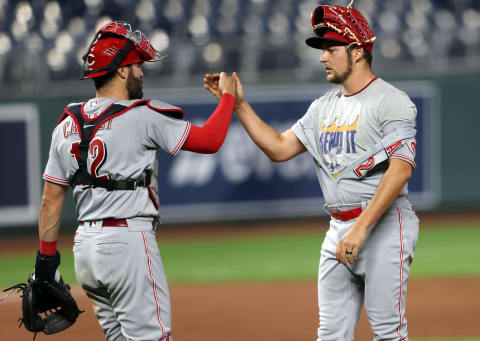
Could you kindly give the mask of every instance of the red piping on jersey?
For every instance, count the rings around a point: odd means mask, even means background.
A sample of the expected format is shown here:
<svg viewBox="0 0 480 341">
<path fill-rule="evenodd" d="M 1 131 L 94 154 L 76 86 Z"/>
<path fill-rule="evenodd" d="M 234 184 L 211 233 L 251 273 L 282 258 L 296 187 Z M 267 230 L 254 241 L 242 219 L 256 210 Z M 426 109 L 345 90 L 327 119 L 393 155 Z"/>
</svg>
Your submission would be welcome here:
<svg viewBox="0 0 480 341">
<path fill-rule="evenodd" d="M 149 196 L 156 209 L 158 210 L 159 206 L 153 194 L 153 192 L 150 186 L 147 186 L 147 191 L 148 189 Z"/>
<path fill-rule="evenodd" d="M 400 209 L 398 208 L 399 229 L 400 233 L 400 285 L 399 302 L 399 306 L 398 310 L 399 312 L 400 322 L 399 326 L 396 331 L 399 336 L 401 341 L 405 339 L 400 330 L 403 324 L 402 307 L 402 302 L 403 280 L 403 239 L 402 222 L 402 218 Z"/>
<path fill-rule="evenodd" d="M 146 241 L 145 232 L 142 232 L 142 235 L 144 243 L 145 251 L 147 258 L 147 263 L 150 279 L 151 277 L 152 282 L 152 286 L 154 298 L 156 306 L 157 320 L 162 330 L 162 340 L 165 334 L 165 330 L 160 317 L 160 307 L 157 296 L 156 282 L 153 276 L 151 265 L 151 261 L 148 249 L 148 246 Z"/>
<path fill-rule="evenodd" d="M 91 119 L 86 115 L 84 111 L 84 106 L 88 103 L 83 103 L 81 107 L 81 114 L 85 120 L 89 121 L 93 121 L 97 119 L 99 117 L 103 115 L 108 109 L 116 103 L 114 102 L 111 104 L 97 116 Z"/>
<path fill-rule="evenodd" d="M 371 83 L 377 79 L 377 77 L 374 77 L 370 82 L 361 89 L 358 91 L 352 94 L 348 95 L 345 95 L 344 93 L 344 97 L 350 97 L 354 96 L 358 94 L 367 88 Z"/>
<path fill-rule="evenodd" d="M 53 177 L 46 174 L 43 174 L 43 178 L 46 180 L 48 180 L 54 182 L 59 182 L 63 184 L 70 185 L 70 183 L 66 180 Z"/>
<path fill-rule="evenodd" d="M 400 154 L 393 154 L 392 153 L 391 158 L 396 158 L 401 159 L 408 162 L 409 163 L 415 168 L 416 168 L 416 163 L 412 159 Z"/>
<path fill-rule="evenodd" d="M 208 154 L 217 152 L 222 145 L 225 139 L 231 119 L 232 114 L 235 103 L 235 98 L 230 94 L 227 93 L 223 95 L 221 100 L 216 109 L 202 127 L 192 125 L 187 138 L 181 149 L 194 152 Z"/>
<path fill-rule="evenodd" d="M 187 124 L 184 131 L 182 136 L 174 149 L 169 155 L 173 157 L 184 144 L 186 139 L 190 132 L 191 126 L 192 126 L 190 122 L 187 122 Z"/>
</svg>

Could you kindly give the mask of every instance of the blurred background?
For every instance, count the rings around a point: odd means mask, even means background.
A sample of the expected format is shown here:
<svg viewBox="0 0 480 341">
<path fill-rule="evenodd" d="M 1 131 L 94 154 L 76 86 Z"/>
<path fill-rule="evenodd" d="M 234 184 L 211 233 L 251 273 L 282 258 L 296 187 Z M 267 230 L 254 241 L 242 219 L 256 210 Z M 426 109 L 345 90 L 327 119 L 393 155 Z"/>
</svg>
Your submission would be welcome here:
<svg viewBox="0 0 480 341">
<path fill-rule="evenodd" d="M 42 176 L 48 157 L 51 134 L 66 104 L 85 101 L 95 95 L 92 81 L 81 80 L 82 57 L 99 26 L 114 20 L 127 21 L 147 35 L 155 47 L 169 56 L 160 63 L 144 63 L 144 97 L 159 99 L 183 108 L 187 120 L 201 126 L 216 107 L 216 100 L 203 89 L 203 75 L 208 72 L 237 72 L 244 83 L 246 97 L 261 117 L 280 131 L 290 128 L 307 110 L 311 102 L 331 89 L 319 61 L 321 51 L 309 48 L 304 40 L 312 35 L 309 13 L 319 4 L 349 5 L 350 0 L 81 0 L 71 1 L 39 0 L 0 0 L 0 275 L 1 289 L 25 280 L 33 265 L 38 244 L 36 226 L 43 183 Z M 164 224 L 159 233 L 159 243 L 173 297 L 175 336 L 185 340 L 243 340 L 247 333 L 252 340 L 313 340 L 317 325 L 316 280 L 320 247 L 329 222 L 322 207 L 324 203 L 311 158 L 306 153 L 285 163 L 273 164 L 251 141 L 234 117 L 224 144 L 218 153 L 206 156 L 181 151 L 174 159 L 159 152 L 160 217 Z M 421 217 L 421 229 L 409 286 L 409 329 L 413 340 L 480 341 L 479 311 L 480 261 L 480 157 L 478 148 L 480 119 L 479 98 L 480 82 L 480 0 L 356 0 L 353 5 L 367 17 L 377 38 L 373 52 L 373 71 L 407 93 L 417 106 L 417 167 L 409 184 L 409 197 Z M 75 284 L 71 243 L 77 220 L 73 200 L 69 194 L 64 206 L 59 247 L 62 253 L 61 273 L 68 283 Z M 102 339 L 88 301 L 75 291 L 87 311 L 83 320 L 57 339 L 70 339 Z M 31 335 L 14 324 L 20 307 L 17 301 L 0 303 L 0 323 L 15 340 L 31 340 Z M 361 340 L 372 339 L 364 316 L 358 331 Z"/>
<path fill-rule="evenodd" d="M 171 56 L 162 63 L 150 64 L 148 76 L 156 84 L 170 86 L 186 86 L 199 82 L 198 76 L 210 70 L 236 70 L 247 82 L 276 82 L 280 80 L 296 83 L 323 79 L 318 63 L 318 53 L 305 45 L 305 38 L 311 34 L 310 13 L 320 2 L 313 0 L 147 0 L 134 1 L 124 0 L 88 0 L 70 1 L 32 0 L 28 1 L 0 0 L 0 67 L 1 91 L 3 96 L 42 95 L 90 91 L 87 82 L 77 82 L 81 68 L 81 58 L 97 29 L 104 24 L 113 20 L 124 20 L 145 33 L 156 47 Z M 478 71 L 480 52 L 480 1 L 473 0 L 356 0 L 355 5 L 368 19 L 377 37 L 374 59 L 375 70 L 384 77 L 423 77 L 433 75 L 450 75 Z M 347 1 L 326 1 L 320 3 L 347 5 Z"/>
<path fill-rule="evenodd" d="M 311 35 L 310 14 L 319 1 L 267 0 L 83 0 L 75 1 L 35 0 L 28 1 L 0 0 L 0 144 L 4 160 L 0 172 L 1 179 L 17 179 L 5 183 L 0 195 L 0 226 L 35 224 L 41 192 L 41 175 L 46 163 L 51 133 L 66 104 L 93 97 L 94 89 L 91 81 L 80 81 L 83 55 L 97 29 L 111 20 L 125 20 L 146 34 L 154 46 L 169 56 L 161 63 L 145 63 L 145 97 L 163 100 L 184 108 L 186 119 L 201 125 L 215 107 L 215 100 L 203 90 L 202 79 L 206 72 L 237 71 L 246 87 L 247 97 L 262 117 L 280 130 L 287 129 L 304 114 L 310 103 L 330 89 L 319 61 L 320 51 L 308 47 L 303 41 Z M 418 166 L 410 185 L 411 199 L 419 211 L 478 211 L 480 204 L 479 160 L 476 145 L 480 116 L 476 98 L 480 73 L 480 0 L 358 0 L 353 3 L 368 19 L 377 38 L 373 54 L 373 68 L 375 73 L 408 93 L 418 108 Z M 174 159 L 162 156 L 160 182 L 161 216 L 167 222 L 207 221 L 324 215 L 322 198 L 310 159 L 306 154 L 283 165 L 273 164 L 254 146 L 234 118 L 225 146 L 214 157 L 182 153 Z M 75 224 L 73 203 L 68 201 L 63 221 Z M 347 1 L 322 1 L 322 3 L 347 5 Z"/>
</svg>

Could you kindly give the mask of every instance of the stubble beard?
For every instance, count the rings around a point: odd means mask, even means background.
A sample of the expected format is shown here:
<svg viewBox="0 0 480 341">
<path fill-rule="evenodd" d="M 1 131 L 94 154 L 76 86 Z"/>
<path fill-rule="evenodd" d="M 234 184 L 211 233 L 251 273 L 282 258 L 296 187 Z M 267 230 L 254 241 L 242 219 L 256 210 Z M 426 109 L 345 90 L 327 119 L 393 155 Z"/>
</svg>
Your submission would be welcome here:
<svg viewBox="0 0 480 341">
<path fill-rule="evenodd" d="M 142 79 L 139 77 L 135 77 L 131 68 L 129 68 L 129 72 L 127 78 L 127 82 L 126 86 L 129 99 L 130 100 L 143 98 L 143 92 Z"/>
<path fill-rule="evenodd" d="M 353 63 L 352 58 L 350 53 L 348 53 L 347 56 L 347 70 L 340 74 L 332 70 L 332 73 L 326 77 L 327 81 L 334 84 L 343 84 L 349 77 L 352 72 L 352 67 Z"/>
</svg>

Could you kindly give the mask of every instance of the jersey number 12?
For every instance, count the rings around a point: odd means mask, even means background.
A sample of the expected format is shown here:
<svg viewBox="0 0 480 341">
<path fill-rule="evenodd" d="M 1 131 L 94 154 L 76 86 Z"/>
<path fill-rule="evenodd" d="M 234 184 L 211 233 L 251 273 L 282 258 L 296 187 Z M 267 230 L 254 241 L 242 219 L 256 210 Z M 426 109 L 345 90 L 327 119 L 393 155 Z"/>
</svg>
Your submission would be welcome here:
<svg viewBox="0 0 480 341">
<path fill-rule="evenodd" d="M 90 142 L 89 155 L 93 160 L 90 169 L 90 173 L 94 178 L 109 179 L 109 176 L 106 174 L 99 174 L 99 171 L 106 159 L 107 155 L 107 149 L 105 143 L 101 139 L 97 138 Z M 71 147 L 70 152 L 74 156 L 78 163 L 79 159 L 79 146 L 80 142 L 74 142 Z"/>
</svg>

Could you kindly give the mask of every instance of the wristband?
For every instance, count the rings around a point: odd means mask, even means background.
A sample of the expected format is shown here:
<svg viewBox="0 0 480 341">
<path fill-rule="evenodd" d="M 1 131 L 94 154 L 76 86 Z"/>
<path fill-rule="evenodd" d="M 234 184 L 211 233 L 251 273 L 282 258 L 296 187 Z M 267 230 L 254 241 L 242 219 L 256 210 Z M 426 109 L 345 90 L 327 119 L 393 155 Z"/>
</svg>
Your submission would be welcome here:
<svg viewBox="0 0 480 341">
<path fill-rule="evenodd" d="M 52 256 L 56 254 L 57 242 L 58 241 L 48 242 L 40 240 L 40 253 L 46 255 Z"/>
</svg>

